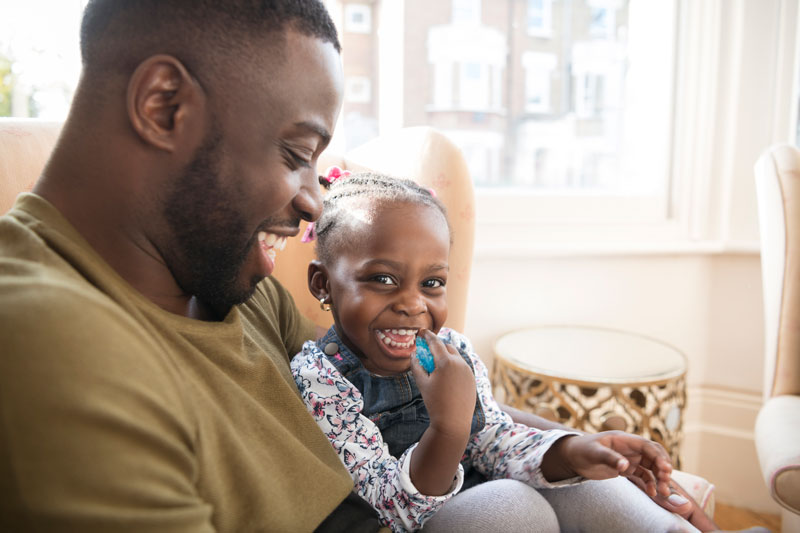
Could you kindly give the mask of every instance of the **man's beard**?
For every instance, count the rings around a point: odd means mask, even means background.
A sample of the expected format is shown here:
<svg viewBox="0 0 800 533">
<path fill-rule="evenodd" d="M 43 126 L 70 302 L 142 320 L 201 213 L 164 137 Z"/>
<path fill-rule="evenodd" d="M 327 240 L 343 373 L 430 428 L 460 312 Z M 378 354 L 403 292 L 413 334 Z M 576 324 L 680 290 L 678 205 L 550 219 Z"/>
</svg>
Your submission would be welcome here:
<svg viewBox="0 0 800 533">
<path fill-rule="evenodd" d="M 197 151 L 194 159 L 177 178 L 167 196 L 163 213 L 171 235 L 171 248 L 161 252 L 176 282 L 185 293 L 194 296 L 220 318 L 224 317 L 234 305 L 244 302 L 252 295 L 259 279 L 237 284 L 238 277 L 249 251 L 255 243 L 255 234 L 248 235 L 246 222 L 237 208 L 237 200 L 246 196 L 242 194 L 233 195 L 231 182 L 224 186 L 226 178 L 220 175 L 221 135 L 215 127 Z"/>
</svg>

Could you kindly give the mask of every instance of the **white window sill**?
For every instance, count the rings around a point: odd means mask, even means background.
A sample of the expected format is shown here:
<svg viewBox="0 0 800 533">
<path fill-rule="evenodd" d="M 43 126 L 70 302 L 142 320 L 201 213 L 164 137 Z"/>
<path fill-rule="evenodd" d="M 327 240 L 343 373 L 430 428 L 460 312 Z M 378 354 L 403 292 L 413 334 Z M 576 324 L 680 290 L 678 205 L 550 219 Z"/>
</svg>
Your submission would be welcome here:
<svg viewBox="0 0 800 533">
<path fill-rule="evenodd" d="M 494 259 L 559 258 L 642 256 L 759 256 L 761 247 L 758 242 L 689 241 L 652 242 L 648 241 L 613 242 L 576 241 L 566 242 L 529 242 L 518 244 L 491 242 L 483 242 L 476 240 L 474 255 L 475 260 Z"/>
<path fill-rule="evenodd" d="M 505 116 L 507 113 L 507 109 L 495 107 L 489 108 L 475 108 L 461 107 L 456 105 L 444 106 L 438 106 L 434 104 L 425 105 L 425 112 L 454 112 L 475 113 L 496 114 L 494 115 Z"/>
</svg>

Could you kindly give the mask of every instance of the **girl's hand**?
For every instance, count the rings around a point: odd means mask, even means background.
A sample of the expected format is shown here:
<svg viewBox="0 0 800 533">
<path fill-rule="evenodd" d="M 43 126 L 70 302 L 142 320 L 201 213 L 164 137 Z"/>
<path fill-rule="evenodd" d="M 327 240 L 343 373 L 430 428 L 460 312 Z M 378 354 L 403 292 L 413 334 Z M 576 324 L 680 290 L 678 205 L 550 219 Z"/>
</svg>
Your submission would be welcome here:
<svg viewBox="0 0 800 533">
<path fill-rule="evenodd" d="M 434 359 L 435 369 L 430 375 L 422 368 L 416 356 L 412 356 L 411 369 L 430 417 L 430 424 L 422 436 L 411 457 L 410 470 L 411 481 L 423 495 L 442 495 L 452 490 L 453 483 L 469 439 L 471 422 L 476 400 L 476 381 L 471 368 L 454 347 L 445 344 L 429 330 L 420 330 L 418 334 L 427 342 Z"/>
<path fill-rule="evenodd" d="M 622 475 L 630 478 L 654 499 L 659 494 L 666 497 L 670 495 L 670 477 L 672 466 L 667 453 L 661 445 L 639 436 L 619 431 L 608 431 L 599 433 L 565 437 L 556 442 L 546 454 L 542 464 L 542 472 L 548 480 L 553 481 L 579 475 L 589 479 L 606 479 Z"/>
<path fill-rule="evenodd" d="M 471 368 L 454 347 L 444 343 L 434 334 L 428 330 L 420 330 L 418 334 L 427 342 L 434 359 L 435 369 L 430 375 L 422 368 L 416 356 L 412 356 L 411 369 L 430 417 L 430 426 L 445 435 L 469 435 L 472 417 L 475 409 L 476 395 L 476 380 Z"/>
</svg>

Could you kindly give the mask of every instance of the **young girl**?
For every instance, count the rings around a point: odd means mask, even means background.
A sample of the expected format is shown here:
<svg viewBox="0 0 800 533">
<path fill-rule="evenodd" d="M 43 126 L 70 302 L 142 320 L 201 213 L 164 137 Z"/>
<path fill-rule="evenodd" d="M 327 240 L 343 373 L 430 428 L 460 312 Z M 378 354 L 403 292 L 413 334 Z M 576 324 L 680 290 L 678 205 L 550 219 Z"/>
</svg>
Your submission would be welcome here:
<svg viewBox="0 0 800 533">
<path fill-rule="evenodd" d="M 641 437 L 618 432 L 584 435 L 558 430 L 543 431 L 514 423 L 493 398 L 486 368 L 463 335 L 442 327 L 447 315 L 446 289 L 451 236 L 444 208 L 431 193 L 412 182 L 374 174 L 359 174 L 334 181 L 326 197 L 322 216 L 315 226 L 318 259 L 309 265 L 309 288 L 324 309 L 332 311 L 335 324 L 321 340 L 307 342 L 291 364 L 297 386 L 309 409 L 352 475 L 358 493 L 378 511 L 384 524 L 396 531 L 418 530 L 430 519 L 425 530 L 554 530 L 576 528 L 623 531 L 696 530 L 682 519 L 663 510 L 624 478 L 607 490 L 601 489 L 611 483 L 584 480 L 616 478 L 621 474 L 640 478 L 650 495 L 668 495 L 671 464 L 663 448 Z M 418 338 L 426 341 L 435 362 L 432 372 L 425 371 L 416 355 Z"/>
</svg>

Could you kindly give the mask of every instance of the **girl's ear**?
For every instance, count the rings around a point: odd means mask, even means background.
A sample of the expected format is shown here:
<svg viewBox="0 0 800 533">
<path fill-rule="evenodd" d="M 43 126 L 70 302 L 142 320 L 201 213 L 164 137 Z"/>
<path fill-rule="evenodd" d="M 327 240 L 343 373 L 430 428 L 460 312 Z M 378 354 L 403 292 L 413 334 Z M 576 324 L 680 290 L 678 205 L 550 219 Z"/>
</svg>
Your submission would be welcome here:
<svg viewBox="0 0 800 533">
<path fill-rule="evenodd" d="M 313 260 L 309 263 L 308 270 L 308 285 L 310 293 L 318 300 L 324 300 L 329 297 L 328 284 L 328 275 L 326 267 L 319 260 Z"/>
</svg>

